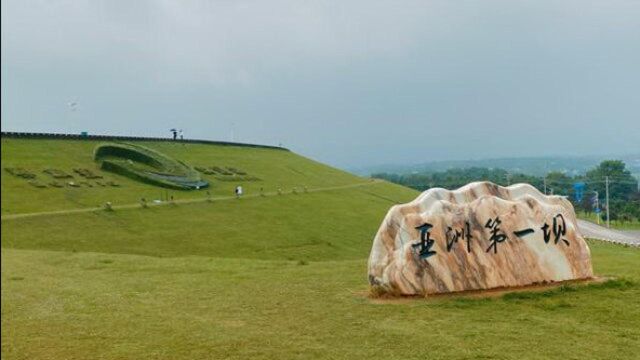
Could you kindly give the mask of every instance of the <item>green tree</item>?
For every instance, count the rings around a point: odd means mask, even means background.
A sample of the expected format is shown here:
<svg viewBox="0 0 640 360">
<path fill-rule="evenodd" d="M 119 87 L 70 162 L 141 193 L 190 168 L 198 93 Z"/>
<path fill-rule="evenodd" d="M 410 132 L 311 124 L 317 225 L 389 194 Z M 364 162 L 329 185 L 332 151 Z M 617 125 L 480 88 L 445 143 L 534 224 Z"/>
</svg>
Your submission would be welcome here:
<svg viewBox="0 0 640 360">
<path fill-rule="evenodd" d="M 637 181 L 626 168 L 625 163 L 619 160 L 605 160 L 599 164 L 599 166 L 591 170 L 586 173 L 586 180 L 590 189 L 598 191 L 601 195 L 605 195 L 605 179 L 609 177 L 609 195 L 611 200 L 629 200 L 637 190 L 638 185 Z"/>
<path fill-rule="evenodd" d="M 550 194 L 553 190 L 553 194 L 557 195 L 561 195 L 570 196 L 573 190 L 573 182 L 572 178 L 561 172 L 553 171 L 555 172 L 550 172 L 546 175 L 546 179 L 548 191 Z"/>
<path fill-rule="evenodd" d="M 592 213 L 594 211 L 593 206 L 593 198 L 594 197 L 587 193 L 583 196 L 581 203 L 579 205 L 582 210 L 588 215 Z"/>
</svg>

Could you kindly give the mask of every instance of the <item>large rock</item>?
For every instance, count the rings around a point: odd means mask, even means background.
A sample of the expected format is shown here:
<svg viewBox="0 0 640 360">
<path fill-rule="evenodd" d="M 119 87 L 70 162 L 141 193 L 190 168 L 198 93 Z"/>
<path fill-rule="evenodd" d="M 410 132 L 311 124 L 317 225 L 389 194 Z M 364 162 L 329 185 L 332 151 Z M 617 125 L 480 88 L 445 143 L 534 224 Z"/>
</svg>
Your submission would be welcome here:
<svg viewBox="0 0 640 360">
<path fill-rule="evenodd" d="M 426 191 L 410 203 L 393 206 L 386 216 L 374 240 L 369 260 L 369 283 L 380 290 L 399 295 L 420 295 L 527 285 L 578 279 L 587 279 L 593 276 L 589 247 L 578 231 L 575 213 L 570 202 L 561 196 L 546 196 L 527 183 L 503 187 L 487 182 L 475 182 L 453 191 L 437 188 Z"/>
</svg>

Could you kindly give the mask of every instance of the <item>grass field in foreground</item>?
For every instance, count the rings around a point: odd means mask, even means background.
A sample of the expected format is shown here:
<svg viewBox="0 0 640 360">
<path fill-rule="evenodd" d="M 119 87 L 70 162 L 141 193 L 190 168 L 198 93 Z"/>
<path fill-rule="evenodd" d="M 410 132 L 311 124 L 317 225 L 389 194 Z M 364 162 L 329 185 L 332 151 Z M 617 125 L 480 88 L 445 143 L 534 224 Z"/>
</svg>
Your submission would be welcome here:
<svg viewBox="0 0 640 360">
<path fill-rule="evenodd" d="M 321 358 L 344 359 L 369 358 L 400 359 L 632 359 L 640 352 L 640 250 L 592 242 L 595 272 L 623 279 L 603 284 L 562 288 L 543 293 L 526 293 L 490 299 L 446 298 L 376 305 L 366 297 L 366 259 L 312 261 L 307 264 L 283 260 L 227 259 L 203 256 L 168 258 L 114 254 L 2 249 L 2 357 L 8 359 L 211 359 L 312 359 Z"/>
<path fill-rule="evenodd" d="M 379 304 L 367 297 L 366 263 L 374 235 L 391 204 L 413 200 L 418 192 L 393 184 L 368 181 L 284 151 L 167 143 L 149 145 L 195 165 L 233 165 L 263 178 L 263 182 L 245 185 L 250 194 L 262 185 L 267 190 L 306 185 L 313 189 L 355 184 L 359 186 L 305 193 L 151 207 L 2 219 L 1 258 L 2 359 L 363 359 L 535 359 L 634 358 L 640 351 L 640 254 L 638 249 L 592 242 L 592 252 L 596 274 L 618 278 L 603 284 L 565 287 L 541 293 L 526 292 L 487 299 L 452 297 Z M 141 195 L 151 199 L 158 188 L 120 178 L 122 189 L 36 189 L 2 172 L 2 215 L 89 207 L 108 200 L 116 204 L 137 202 Z M 40 170 L 52 164 L 67 171 L 78 165 L 93 166 L 90 154 L 95 143 L 74 141 L 2 141 L 2 166 L 21 166 Z M 214 195 L 231 194 L 235 183 L 214 183 Z M 177 199 L 203 197 L 202 192 L 178 192 Z"/>
</svg>

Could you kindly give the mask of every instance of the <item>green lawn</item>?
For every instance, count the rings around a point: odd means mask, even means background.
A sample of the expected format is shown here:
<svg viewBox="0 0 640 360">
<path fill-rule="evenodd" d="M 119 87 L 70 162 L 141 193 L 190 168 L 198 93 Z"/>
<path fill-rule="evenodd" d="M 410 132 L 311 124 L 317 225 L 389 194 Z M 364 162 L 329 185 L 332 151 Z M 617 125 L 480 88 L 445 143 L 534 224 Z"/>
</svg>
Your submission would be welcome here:
<svg viewBox="0 0 640 360">
<path fill-rule="evenodd" d="M 4 359 L 142 359 L 281 359 L 302 358 L 479 359 L 597 359 L 632 358 L 640 352 L 640 251 L 633 249 L 593 242 L 592 247 L 596 273 L 625 279 L 601 285 L 582 286 L 538 294 L 528 293 L 489 299 L 443 298 L 432 300 L 412 300 L 395 304 L 376 304 L 364 296 L 367 290 L 365 259 L 312 261 L 305 265 L 299 261 L 220 258 L 205 256 L 162 258 L 146 256 L 35 250 L 2 249 L 2 354 Z"/>
<path fill-rule="evenodd" d="M 381 302 L 369 298 L 366 265 L 373 238 L 390 205 L 415 199 L 418 192 L 389 183 L 369 181 L 311 161 L 290 152 L 205 145 L 155 144 L 155 148 L 188 161 L 235 166 L 261 177 L 267 190 L 304 185 L 314 188 L 358 184 L 363 186 L 313 192 L 140 208 L 2 219 L 1 258 L 2 359 L 442 359 L 630 359 L 640 353 L 640 250 L 597 242 L 590 242 L 596 274 L 616 278 L 601 284 L 566 286 L 543 292 L 510 293 L 496 298 L 446 297 Z M 124 185 L 119 189 L 36 189 L 2 172 L 3 215 L 83 207 L 109 199 L 117 204 L 136 203 L 140 193 L 160 192 L 157 188 L 113 176 Z M 90 166 L 92 143 L 55 141 L 12 142 L 3 140 L 2 164 L 42 169 L 49 164 L 68 170 L 80 163 Z M 234 184 L 214 183 L 215 194 L 231 193 Z M 203 196 L 201 192 L 178 192 L 182 198 Z M 259 184 L 248 184 L 250 194 Z"/>
<path fill-rule="evenodd" d="M 100 171 L 93 159 L 93 150 L 102 141 L 66 140 L 46 140 L 10 139 L 2 138 L 2 168 L 1 175 L 2 215 L 42 211 L 102 206 L 107 200 L 115 205 L 137 203 L 142 197 L 150 200 L 162 198 L 167 190 L 138 182 L 113 174 Z M 168 142 L 133 142 L 161 152 L 193 166 L 229 166 L 237 168 L 261 179 L 261 181 L 241 182 L 218 181 L 208 174 L 202 177 L 211 182 L 210 192 L 215 196 L 233 195 L 233 189 L 241 183 L 247 194 L 258 193 L 261 187 L 267 192 L 275 192 L 279 187 L 288 192 L 294 187 L 301 189 L 306 185 L 308 189 L 336 186 L 369 181 L 287 151 L 244 147 L 178 143 Z M 73 174 L 73 168 L 86 168 L 120 184 L 121 188 L 105 187 L 93 187 L 35 188 L 22 179 L 9 174 L 3 168 L 21 167 L 30 170 L 45 184 L 55 179 L 42 172 L 48 168 L 55 168 Z M 178 199 L 206 197 L 206 190 L 192 191 L 168 190 L 169 194 Z M 76 181 L 81 180 L 80 176 L 75 176 Z"/>
<path fill-rule="evenodd" d="M 20 249 L 37 249 L 69 251 L 135 254 L 157 256 L 186 256 L 193 255 L 231 258 L 320 260 L 333 259 L 358 259 L 368 256 L 373 237 L 389 207 L 396 202 L 407 202 L 417 194 L 412 190 L 388 183 L 375 183 L 363 187 L 304 194 L 262 197 L 222 201 L 112 211 L 99 211 L 80 214 L 36 217 L 2 221 L 2 246 Z"/>
</svg>

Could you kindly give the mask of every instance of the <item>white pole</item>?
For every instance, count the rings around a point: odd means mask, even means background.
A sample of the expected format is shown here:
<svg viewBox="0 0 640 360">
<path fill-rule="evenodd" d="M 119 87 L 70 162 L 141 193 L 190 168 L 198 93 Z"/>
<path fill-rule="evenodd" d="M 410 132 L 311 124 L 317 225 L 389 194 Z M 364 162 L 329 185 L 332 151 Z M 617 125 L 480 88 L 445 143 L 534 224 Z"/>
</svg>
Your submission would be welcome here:
<svg viewBox="0 0 640 360">
<path fill-rule="evenodd" d="M 609 201 L 609 177 L 607 176 L 605 177 L 606 189 L 606 199 L 607 217 L 607 228 L 610 228 L 610 220 Z"/>
<path fill-rule="evenodd" d="M 595 206 L 598 211 L 599 209 L 599 195 L 598 191 L 594 191 L 596 196 Z M 599 211 L 596 213 L 597 221 L 598 226 L 600 223 L 600 213 Z"/>
</svg>

